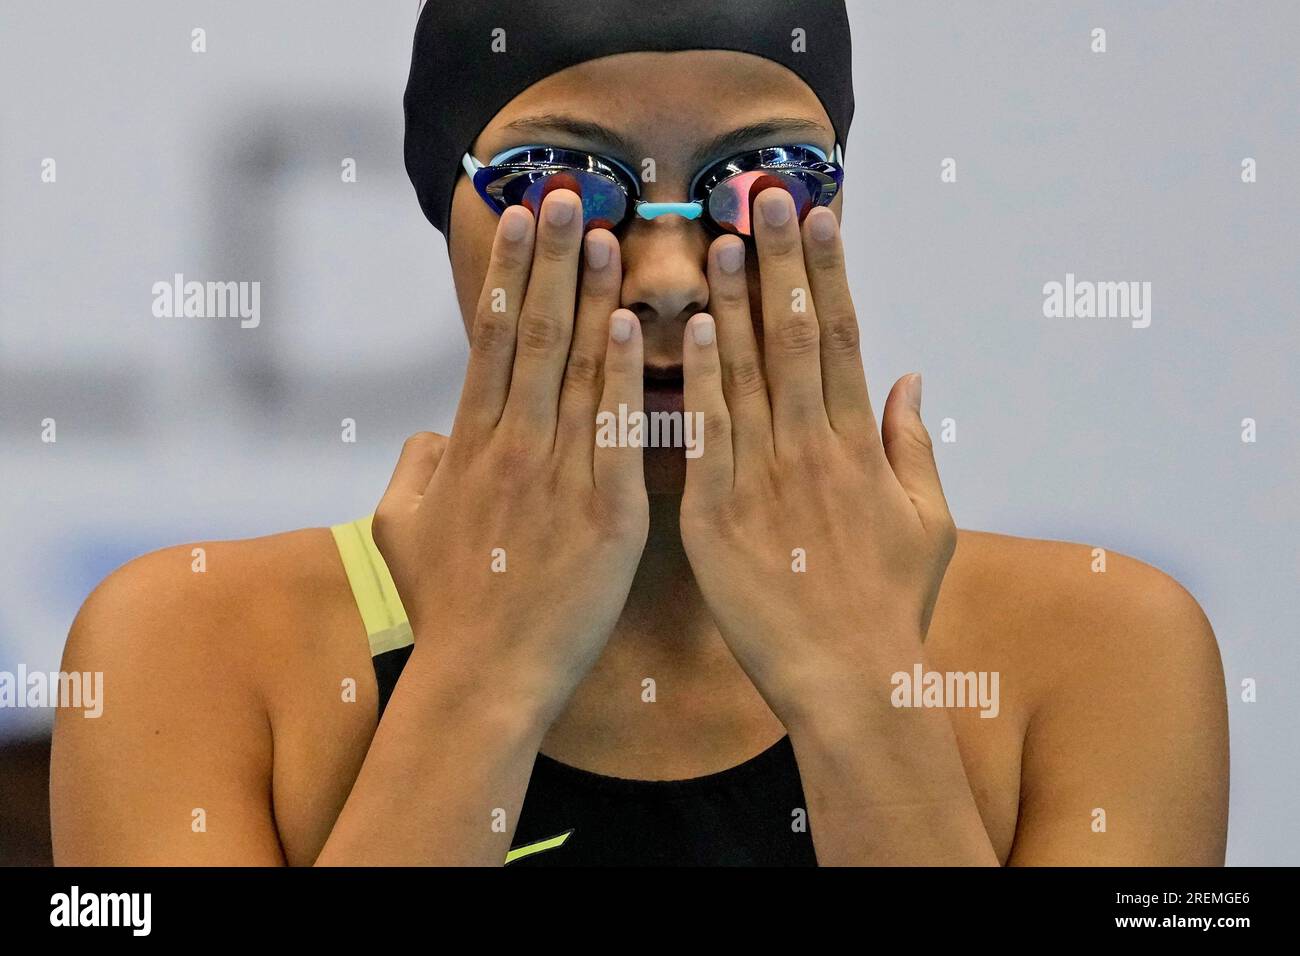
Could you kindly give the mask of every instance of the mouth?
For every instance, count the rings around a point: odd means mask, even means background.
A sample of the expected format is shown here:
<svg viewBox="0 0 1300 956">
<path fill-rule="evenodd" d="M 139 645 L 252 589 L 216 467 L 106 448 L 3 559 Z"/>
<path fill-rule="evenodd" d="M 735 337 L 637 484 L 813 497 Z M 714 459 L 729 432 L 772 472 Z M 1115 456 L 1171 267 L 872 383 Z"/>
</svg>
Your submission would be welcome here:
<svg viewBox="0 0 1300 956">
<path fill-rule="evenodd" d="M 646 365 L 644 375 L 644 386 L 645 408 L 646 412 L 681 412 L 683 408 L 683 373 L 681 365 L 672 365 L 656 366 Z"/>
</svg>

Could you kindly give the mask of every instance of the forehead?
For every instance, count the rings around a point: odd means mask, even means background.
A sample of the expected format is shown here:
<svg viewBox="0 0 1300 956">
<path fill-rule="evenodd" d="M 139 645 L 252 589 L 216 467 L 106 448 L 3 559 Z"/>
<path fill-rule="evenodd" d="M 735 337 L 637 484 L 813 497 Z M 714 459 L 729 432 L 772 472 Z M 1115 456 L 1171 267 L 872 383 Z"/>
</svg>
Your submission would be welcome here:
<svg viewBox="0 0 1300 956">
<path fill-rule="evenodd" d="M 581 132 L 553 130 L 544 139 L 555 144 L 591 148 L 619 146 L 636 154 L 628 159 L 650 156 L 684 158 L 702 141 L 741 127 L 782 119 L 799 140 L 829 148 L 836 138 L 829 117 L 814 92 L 797 74 L 780 64 L 751 54 L 718 50 L 621 53 L 581 63 L 545 77 L 511 100 L 484 129 L 479 142 L 487 153 L 529 141 L 529 133 L 547 134 L 545 119 L 550 115 L 597 124 L 618 133 L 623 143 L 602 143 Z"/>
</svg>

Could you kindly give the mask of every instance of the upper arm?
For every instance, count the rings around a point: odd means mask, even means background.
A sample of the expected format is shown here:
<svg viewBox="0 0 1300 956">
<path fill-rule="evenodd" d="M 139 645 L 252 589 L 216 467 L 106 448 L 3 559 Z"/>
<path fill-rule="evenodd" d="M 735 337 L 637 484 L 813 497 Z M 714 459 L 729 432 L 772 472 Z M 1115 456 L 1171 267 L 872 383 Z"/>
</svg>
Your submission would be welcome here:
<svg viewBox="0 0 1300 956">
<path fill-rule="evenodd" d="M 93 718 L 63 707 L 57 711 L 51 761 L 51 825 L 57 865 L 218 865 L 283 863 L 270 801 L 271 729 L 255 682 L 240 611 L 247 593 L 229 571 L 223 574 L 213 556 L 222 545 L 209 545 L 209 571 L 193 572 L 189 547 L 170 548 L 138 558 L 109 576 L 88 598 L 73 624 L 64 654 L 63 671 L 102 673 L 102 715 Z"/>
<path fill-rule="evenodd" d="M 1195 600 L 1169 576 L 1139 562 L 1111 554 L 1108 568 L 1058 610 L 1059 633 L 1049 636 L 1064 664 L 1030 720 L 1024 744 L 1020 816 L 1010 863 L 1022 865 L 1222 865 L 1227 828 L 1228 760 L 1226 693 L 1217 645 L 1211 626 Z"/>
</svg>

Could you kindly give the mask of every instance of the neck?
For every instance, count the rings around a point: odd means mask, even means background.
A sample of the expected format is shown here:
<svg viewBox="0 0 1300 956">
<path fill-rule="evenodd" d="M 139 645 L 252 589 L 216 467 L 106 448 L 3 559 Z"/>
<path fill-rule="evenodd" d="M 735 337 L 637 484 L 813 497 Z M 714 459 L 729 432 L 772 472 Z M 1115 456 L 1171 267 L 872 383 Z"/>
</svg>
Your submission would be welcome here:
<svg viewBox="0 0 1300 956">
<path fill-rule="evenodd" d="M 726 647 L 698 588 L 679 535 L 680 495 L 651 495 L 649 535 L 625 607 L 601 658 L 577 690 L 564 713 L 550 729 L 542 751 L 559 760 L 616 776 L 673 779 L 697 776 L 734 765 L 770 745 L 784 730 Z M 648 709 L 638 691 L 645 677 L 653 677 L 657 687 L 670 689 L 669 704 Z M 647 764 L 645 754 L 658 755 Z"/>
<path fill-rule="evenodd" d="M 650 523 L 647 542 L 624 609 L 614 633 L 613 641 L 634 640 L 639 644 L 653 643 L 678 648 L 718 640 L 716 628 L 701 596 L 683 546 L 680 533 L 680 494 L 655 494 L 650 496 Z"/>
</svg>

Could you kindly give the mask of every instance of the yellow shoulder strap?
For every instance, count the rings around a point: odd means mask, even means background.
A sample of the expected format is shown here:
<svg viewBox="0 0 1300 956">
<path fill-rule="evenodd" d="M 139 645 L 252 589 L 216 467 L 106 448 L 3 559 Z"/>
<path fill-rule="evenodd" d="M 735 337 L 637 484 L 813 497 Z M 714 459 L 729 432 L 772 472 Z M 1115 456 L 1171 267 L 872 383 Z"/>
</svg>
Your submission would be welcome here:
<svg viewBox="0 0 1300 956">
<path fill-rule="evenodd" d="M 373 514 L 354 521 L 334 526 L 330 529 L 336 543 L 353 594 L 368 635 L 372 657 L 413 644 L 413 635 L 394 583 L 383 559 L 374 542 L 371 529 Z"/>
</svg>

